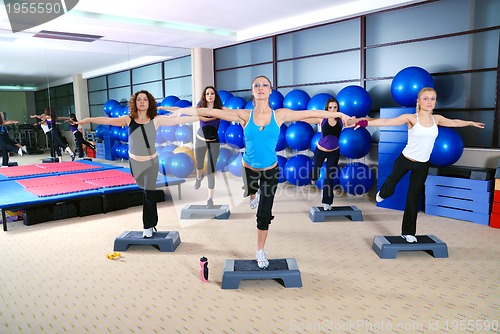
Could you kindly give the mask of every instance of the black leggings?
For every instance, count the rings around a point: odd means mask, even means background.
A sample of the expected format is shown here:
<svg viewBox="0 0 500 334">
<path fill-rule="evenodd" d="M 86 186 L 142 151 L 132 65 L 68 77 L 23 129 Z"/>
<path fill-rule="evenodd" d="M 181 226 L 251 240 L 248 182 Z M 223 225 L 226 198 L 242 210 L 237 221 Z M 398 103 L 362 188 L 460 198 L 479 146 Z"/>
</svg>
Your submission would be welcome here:
<svg viewBox="0 0 500 334">
<path fill-rule="evenodd" d="M 272 220 L 274 219 L 272 212 L 275 194 L 277 189 L 279 178 L 279 168 L 277 164 L 274 168 L 268 170 L 256 171 L 243 166 L 243 174 L 244 188 L 245 192 L 244 197 L 255 194 L 260 188 L 260 194 L 258 207 L 256 216 L 257 218 L 257 228 L 260 230 L 268 230 Z"/>
<path fill-rule="evenodd" d="M 410 171 L 410 178 L 404 213 L 402 224 L 402 235 L 416 235 L 416 224 L 418 212 L 418 206 L 424 190 L 425 181 L 427 177 L 430 164 L 429 162 L 415 162 L 408 159 L 402 154 L 396 159 L 390 175 L 386 179 L 380 190 L 380 196 L 383 198 L 389 198 L 394 192 L 396 185 L 407 172 Z"/>
<path fill-rule="evenodd" d="M 159 169 L 159 161 L 158 156 L 148 161 L 136 161 L 130 158 L 129 159 L 131 172 L 139 187 L 143 189 L 143 225 L 144 229 L 156 227 L 158 221 L 156 180 L 157 180 Z"/>
<path fill-rule="evenodd" d="M 60 148 L 64 150 L 68 147 L 69 147 L 69 145 L 66 139 L 57 127 L 53 127 L 50 132 L 52 140 L 52 147 L 51 152 L 53 157 L 57 156 L 61 156 Z"/>
<path fill-rule="evenodd" d="M 201 171 L 204 167 L 204 163 L 206 152 L 208 151 L 207 177 L 208 183 L 208 189 L 215 189 L 215 178 L 216 164 L 219 154 L 220 148 L 220 144 L 219 140 L 209 142 L 196 138 L 195 145 L 195 149 L 196 169 Z"/>
<path fill-rule="evenodd" d="M 2 165 L 4 166 L 8 166 L 9 162 L 9 153 L 10 151 L 17 152 L 19 148 L 14 144 L 16 144 L 9 136 L 7 132 L 0 132 L 0 146 L 2 150 Z"/>
<path fill-rule="evenodd" d="M 334 179 L 338 170 L 337 170 L 339 158 L 340 156 L 339 149 L 330 152 L 326 152 L 316 148 L 314 155 L 314 165 L 311 174 L 311 180 L 318 180 L 320 175 L 320 170 L 326 158 L 326 174 L 324 180 L 322 191 L 322 204 L 332 204 L 334 199 Z"/>
<path fill-rule="evenodd" d="M 89 147 L 93 147 L 94 146 L 83 138 L 83 134 L 79 131 L 78 130 L 74 132 L 73 133 L 75 138 L 76 144 L 76 148 L 79 154 L 79 158 L 83 158 L 84 156 L 83 145 L 85 145 Z"/>
</svg>

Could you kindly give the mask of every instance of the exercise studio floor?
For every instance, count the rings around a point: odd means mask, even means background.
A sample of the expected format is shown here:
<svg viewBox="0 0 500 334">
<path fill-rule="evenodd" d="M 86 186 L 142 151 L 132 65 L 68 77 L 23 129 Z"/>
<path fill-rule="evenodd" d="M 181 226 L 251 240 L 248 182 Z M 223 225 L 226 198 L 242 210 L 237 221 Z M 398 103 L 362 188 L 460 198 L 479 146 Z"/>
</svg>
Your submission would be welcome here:
<svg viewBox="0 0 500 334">
<path fill-rule="evenodd" d="M 244 280 L 236 290 L 220 289 L 225 259 L 254 259 L 256 243 L 255 210 L 250 209 L 247 200 L 242 198 L 241 179 L 230 174 L 218 173 L 215 204 L 228 204 L 232 209 L 228 220 L 204 219 L 179 220 L 180 211 L 186 204 L 204 204 L 206 200 L 206 178 L 198 191 L 193 190 L 194 177 L 182 185 L 182 201 L 177 200 L 177 186 L 170 190 L 173 199 L 159 204 L 159 231 L 179 231 L 182 242 L 175 252 L 161 252 L 153 246 L 133 246 L 112 261 L 105 256 L 112 252 L 115 238 L 125 231 L 142 229 L 142 207 L 136 207 L 108 213 L 25 226 L 20 222 L 9 223 L 9 231 L 0 233 L 0 333 L 314 333 L 334 331 L 345 333 L 414 333 L 499 332 L 500 310 L 500 230 L 464 221 L 419 214 L 418 234 L 434 234 L 448 245 L 449 258 L 438 259 L 424 252 L 399 252 L 395 260 L 380 259 L 371 248 L 374 235 L 399 235 L 402 212 L 376 207 L 373 193 L 357 197 L 342 195 L 336 198 L 335 205 L 355 205 L 363 212 L 363 222 L 354 222 L 345 217 L 331 218 L 322 223 L 312 223 L 308 216 L 309 208 L 320 205 L 320 192 L 314 187 L 296 187 L 280 185 L 274 208 L 275 219 L 271 226 L 266 248 L 269 258 L 295 258 L 301 273 L 303 288 L 286 288 L 274 280 Z M 203 255 L 209 259 L 209 282 L 201 283 L 199 260 Z M 40 162 L 41 156 L 11 157 L 21 165 Z"/>
</svg>

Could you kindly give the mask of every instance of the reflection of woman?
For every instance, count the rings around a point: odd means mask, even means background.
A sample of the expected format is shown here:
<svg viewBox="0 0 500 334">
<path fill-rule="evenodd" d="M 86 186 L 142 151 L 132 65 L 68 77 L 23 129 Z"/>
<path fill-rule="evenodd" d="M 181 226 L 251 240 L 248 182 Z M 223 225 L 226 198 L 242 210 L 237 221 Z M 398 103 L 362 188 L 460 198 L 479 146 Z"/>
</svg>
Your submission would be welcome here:
<svg viewBox="0 0 500 334">
<path fill-rule="evenodd" d="M 432 88 L 422 88 L 418 94 L 415 114 L 404 114 L 394 118 L 382 119 L 370 119 L 358 121 L 357 126 L 363 122 L 369 126 L 397 126 L 406 124 L 408 128 L 408 141 L 400 156 L 396 160 L 390 174 L 376 195 L 376 201 L 380 202 L 389 197 L 393 194 L 398 183 L 406 173 L 410 170 L 410 179 L 403 219 L 401 237 L 410 243 L 416 242 L 416 226 L 419 201 L 424 189 L 424 184 L 427 177 L 430 164 L 429 161 L 435 140 L 438 135 L 438 126 L 451 127 L 463 127 L 470 126 L 484 128 L 484 123 L 454 119 L 449 119 L 440 115 L 433 115 L 433 110 L 436 104 L 436 91 Z"/>
<path fill-rule="evenodd" d="M 310 118 L 325 118 L 325 111 L 318 111 L 306 110 L 298 112 L 285 108 L 274 110 L 270 107 L 269 97 L 272 92 L 270 80 L 264 76 L 258 76 L 252 82 L 252 93 L 254 101 L 254 110 L 239 109 L 229 112 L 218 109 L 197 108 L 200 116 L 212 116 L 232 122 L 241 123 L 244 127 L 245 150 L 242 161 L 245 196 L 250 196 L 250 201 L 258 201 L 257 218 L 257 245 L 256 258 L 259 268 L 266 269 L 269 264 L 264 248 L 267 239 L 269 226 L 274 218 L 272 210 L 279 177 L 279 171 L 276 150 L 281 125 L 286 122 L 298 121 Z M 331 117 L 342 117 L 346 122 L 350 117 L 339 113 L 330 113 Z M 255 196 L 259 190 L 260 197 Z"/>
<path fill-rule="evenodd" d="M 95 145 L 94 145 L 84 139 L 83 136 L 82 132 L 78 129 L 78 121 L 75 114 L 74 113 L 70 113 L 68 122 L 70 123 L 70 130 L 73 134 L 75 139 L 76 145 L 76 149 L 78 152 L 79 158 L 83 158 L 84 157 L 84 153 L 83 146 L 84 145 L 91 148 L 92 150 L 96 150 Z"/>
<path fill-rule="evenodd" d="M 213 199 L 214 195 L 216 163 L 219 155 L 220 147 L 220 142 L 218 136 L 218 130 L 220 119 L 213 117 L 200 117 L 200 127 L 197 133 L 194 146 L 196 165 L 196 178 L 194 188 L 198 190 L 204 177 L 203 173 L 205 158 L 207 155 L 207 169 L 208 191 L 207 208 L 212 208 L 214 204 Z M 198 106 L 204 108 L 208 108 L 227 109 L 222 106 L 222 102 L 214 86 L 207 86 L 204 90 Z M 170 111 L 175 111 L 182 114 L 184 108 L 180 109 L 177 107 L 167 107 L 159 106 L 158 109 Z"/>
<path fill-rule="evenodd" d="M 143 238 L 151 238 L 158 222 L 158 216 L 156 196 L 156 181 L 158 176 L 159 166 L 158 154 L 155 147 L 156 133 L 159 126 L 168 126 L 197 121 L 198 117 L 189 117 L 175 118 L 167 116 L 162 116 L 157 114 L 157 104 L 152 94 L 145 90 L 141 90 L 133 95 L 129 101 L 129 107 L 130 115 L 122 116 L 117 118 L 99 117 L 92 117 L 86 118 L 78 122 L 78 124 L 92 123 L 119 126 L 128 126 L 129 130 L 129 161 L 132 174 L 137 183 L 144 191 L 143 214 Z"/>
<path fill-rule="evenodd" d="M 3 112 L 0 112 L 0 147 L 2 151 L 2 167 L 8 167 L 9 163 L 9 152 L 17 152 L 20 156 L 27 152 L 26 146 L 22 146 L 22 145 L 14 142 L 9 136 L 6 126 L 10 124 L 18 124 L 18 121 L 9 121 L 5 120 Z"/>
<path fill-rule="evenodd" d="M 51 134 L 52 144 L 51 154 L 53 157 L 58 156 L 60 161 L 62 162 L 62 157 L 60 149 L 62 149 L 71 156 L 72 161 L 76 160 L 75 159 L 75 155 L 72 150 L 71 150 L 67 141 L 57 126 L 57 120 L 69 120 L 69 117 L 59 117 L 53 108 L 47 107 L 44 111 L 44 115 L 33 115 L 30 117 L 40 119 L 42 124 L 45 123 L 47 126 Z"/>
</svg>

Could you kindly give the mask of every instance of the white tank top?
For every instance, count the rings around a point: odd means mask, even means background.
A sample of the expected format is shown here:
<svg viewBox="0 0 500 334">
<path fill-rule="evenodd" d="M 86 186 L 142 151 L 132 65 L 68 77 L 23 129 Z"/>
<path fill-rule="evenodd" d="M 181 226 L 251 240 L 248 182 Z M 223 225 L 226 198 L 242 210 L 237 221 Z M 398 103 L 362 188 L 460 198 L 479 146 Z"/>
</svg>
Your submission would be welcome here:
<svg viewBox="0 0 500 334">
<path fill-rule="evenodd" d="M 431 153 L 432 152 L 435 140 L 438 134 L 438 128 L 432 116 L 433 124 L 431 127 L 425 127 L 420 124 L 418 118 L 418 113 L 416 114 L 417 119 L 416 123 L 412 128 L 408 130 L 408 141 L 406 146 L 401 153 L 406 157 L 413 160 L 420 162 L 425 162 L 429 161 Z"/>
</svg>

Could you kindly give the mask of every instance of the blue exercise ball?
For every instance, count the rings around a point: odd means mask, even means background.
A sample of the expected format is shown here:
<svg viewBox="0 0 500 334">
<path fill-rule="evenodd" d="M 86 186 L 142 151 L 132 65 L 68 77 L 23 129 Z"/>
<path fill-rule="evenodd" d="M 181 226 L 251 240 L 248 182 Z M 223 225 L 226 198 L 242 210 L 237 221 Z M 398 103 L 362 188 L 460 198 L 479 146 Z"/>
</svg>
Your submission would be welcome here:
<svg viewBox="0 0 500 334">
<path fill-rule="evenodd" d="M 159 128 L 156 134 L 156 138 L 155 140 L 156 144 L 162 145 L 163 144 L 167 141 L 166 140 L 163 136 L 161 128 Z"/>
<path fill-rule="evenodd" d="M 371 150 L 372 140 L 370 132 L 365 128 L 359 128 L 355 131 L 354 128 L 346 128 L 341 131 L 339 139 L 339 145 L 340 153 L 347 158 L 356 159 L 362 158 L 368 154 Z"/>
<path fill-rule="evenodd" d="M 119 152 L 119 156 L 121 159 L 128 160 L 129 158 L 129 148 L 128 144 L 122 144 L 119 148 L 118 154 Z"/>
<path fill-rule="evenodd" d="M 321 137 L 321 132 L 316 132 L 311 139 L 310 144 L 310 150 L 314 153 L 317 147 L 317 145 Z"/>
<path fill-rule="evenodd" d="M 121 143 L 117 142 L 118 143 L 114 143 L 111 148 L 111 154 L 112 158 L 116 159 L 120 158 L 120 148 L 122 145 Z"/>
<path fill-rule="evenodd" d="M 347 163 L 341 170 L 339 177 L 340 184 L 345 192 L 351 195 L 361 195 L 366 193 L 370 190 L 373 185 L 374 181 L 374 174 L 370 167 L 365 164 L 359 162 Z"/>
<path fill-rule="evenodd" d="M 230 158 L 232 159 L 229 164 L 229 172 L 235 176 L 240 177 L 242 176 L 242 153 L 238 153 L 234 155 Z"/>
<path fill-rule="evenodd" d="M 128 105 L 124 105 L 126 106 L 123 106 L 121 114 L 121 116 L 130 115 L 130 111 Z"/>
<path fill-rule="evenodd" d="M 128 126 L 123 126 L 119 131 L 119 140 L 122 142 L 128 142 L 128 136 L 129 138 L 128 130 L 129 132 Z"/>
<path fill-rule="evenodd" d="M 119 126 L 110 126 L 110 139 L 113 141 L 119 141 L 120 139 L 120 135 L 121 127 Z"/>
<path fill-rule="evenodd" d="M 333 95 L 326 93 L 321 93 L 314 95 L 309 101 L 306 108 L 309 110 L 325 110 L 326 104 L 326 103 L 329 99 L 333 98 Z"/>
<path fill-rule="evenodd" d="M 226 143 L 232 147 L 236 148 L 241 149 L 245 147 L 243 129 L 241 125 L 237 123 L 229 125 L 225 131 L 225 139 Z"/>
<path fill-rule="evenodd" d="M 167 107 L 171 107 L 175 106 L 175 105 L 180 99 L 176 96 L 171 95 L 166 97 L 161 101 L 161 106 Z"/>
<path fill-rule="evenodd" d="M 283 108 L 284 97 L 280 92 L 276 90 L 272 90 L 272 92 L 269 97 L 269 104 L 272 109 L 275 110 L 282 108 Z"/>
<path fill-rule="evenodd" d="M 188 143 L 192 141 L 193 137 L 193 131 L 191 126 L 189 125 L 181 124 L 176 128 L 175 133 L 175 137 L 177 141 L 184 143 Z"/>
<path fill-rule="evenodd" d="M 225 136 L 225 132 L 227 128 L 231 123 L 225 120 L 220 120 L 219 126 L 218 129 L 218 137 L 221 144 L 222 144 L 226 143 Z"/>
<path fill-rule="evenodd" d="M 282 124 L 280 127 L 280 131 L 277 144 L 275 150 L 276 152 L 284 150 L 287 146 L 286 137 L 286 132 L 288 128 L 289 127 L 285 124 Z"/>
<path fill-rule="evenodd" d="M 240 109 L 244 109 L 247 102 L 246 101 L 244 98 L 237 96 L 233 96 L 229 100 L 228 99 L 224 105 L 226 107 L 233 110 Z"/>
<path fill-rule="evenodd" d="M 462 138 L 459 133 L 454 130 L 450 128 L 444 127 L 438 127 L 438 135 L 435 141 L 433 149 L 430 158 L 430 163 L 435 166 L 447 166 L 451 165 L 455 163 L 459 160 L 463 153 L 464 147 L 464 143 Z"/>
<path fill-rule="evenodd" d="M 161 129 L 161 133 L 163 137 L 165 140 L 166 141 L 172 142 L 176 140 L 176 136 L 175 135 L 178 125 L 174 125 L 170 126 L 162 126 Z"/>
<path fill-rule="evenodd" d="M 286 180 L 290 183 L 299 186 L 303 186 L 311 183 L 310 177 L 312 169 L 313 163 L 312 159 L 308 156 L 303 154 L 299 154 L 289 158 L 285 165 L 285 176 Z"/>
<path fill-rule="evenodd" d="M 244 108 L 245 109 L 249 110 L 253 110 L 254 109 L 253 100 L 251 100 L 247 102 Z"/>
<path fill-rule="evenodd" d="M 218 157 L 216 163 L 216 170 L 219 171 L 226 171 L 228 170 L 228 166 L 231 160 L 230 160 L 233 154 L 234 153 L 230 150 L 224 147 L 223 147 L 221 148 L 220 148 Z"/>
<path fill-rule="evenodd" d="M 178 101 L 175 104 L 175 106 L 181 108 L 192 107 L 192 102 L 183 99 Z"/>
<path fill-rule="evenodd" d="M 159 172 L 164 175 L 166 175 L 171 172 L 169 172 L 169 168 L 170 158 L 175 155 L 175 153 L 163 150 L 163 151 L 160 152 L 158 156 L 159 162 Z"/>
<path fill-rule="evenodd" d="M 235 96 L 232 93 L 226 90 L 218 90 L 219 97 L 221 98 L 221 101 L 224 106 L 226 102 L 227 101 L 232 97 Z"/>
<path fill-rule="evenodd" d="M 342 88 L 339 92 L 336 97 L 339 103 L 339 110 L 344 113 L 350 116 L 354 116 L 358 118 L 367 116 L 370 111 L 372 102 L 369 93 L 362 87 L 353 85 Z"/>
<path fill-rule="evenodd" d="M 310 142 L 315 132 L 311 125 L 301 121 L 299 121 L 292 124 L 287 128 L 285 136 L 287 145 L 291 148 L 295 150 L 305 150 L 309 148 Z"/>
<path fill-rule="evenodd" d="M 425 69 L 415 66 L 411 66 L 399 71 L 393 79 L 391 85 L 391 93 L 395 101 L 401 105 L 407 107 L 415 107 L 419 91 L 425 87 L 434 87 L 434 82 L 432 77 Z"/>
<path fill-rule="evenodd" d="M 279 155 L 278 154 L 278 159 L 279 177 L 278 181 L 279 183 L 283 183 L 286 181 L 285 174 L 285 167 L 288 160 L 286 157 Z"/>
<path fill-rule="evenodd" d="M 291 91 L 284 97 L 283 106 L 283 107 L 294 110 L 305 110 L 307 109 L 307 105 L 310 99 L 310 98 L 309 94 L 302 90 L 300 90 L 296 89 Z"/>
<path fill-rule="evenodd" d="M 104 134 L 105 128 L 104 130 L 105 125 L 98 125 L 95 130 L 95 134 L 97 138 L 103 140 L 104 138 Z"/>
<path fill-rule="evenodd" d="M 104 111 L 106 115 L 111 116 L 111 115 L 113 111 L 119 109 L 117 108 L 122 108 L 120 103 L 117 100 L 111 99 L 107 101 L 106 101 L 104 105 Z"/>
<path fill-rule="evenodd" d="M 161 151 L 164 152 L 175 152 L 173 151 L 179 147 L 173 144 L 167 144 L 169 145 L 162 146 Z"/>
<path fill-rule="evenodd" d="M 181 152 L 173 154 L 169 161 L 168 169 L 171 174 L 179 178 L 185 178 L 189 176 L 193 171 L 194 167 L 194 163 L 192 159 L 188 154 Z"/>
</svg>

